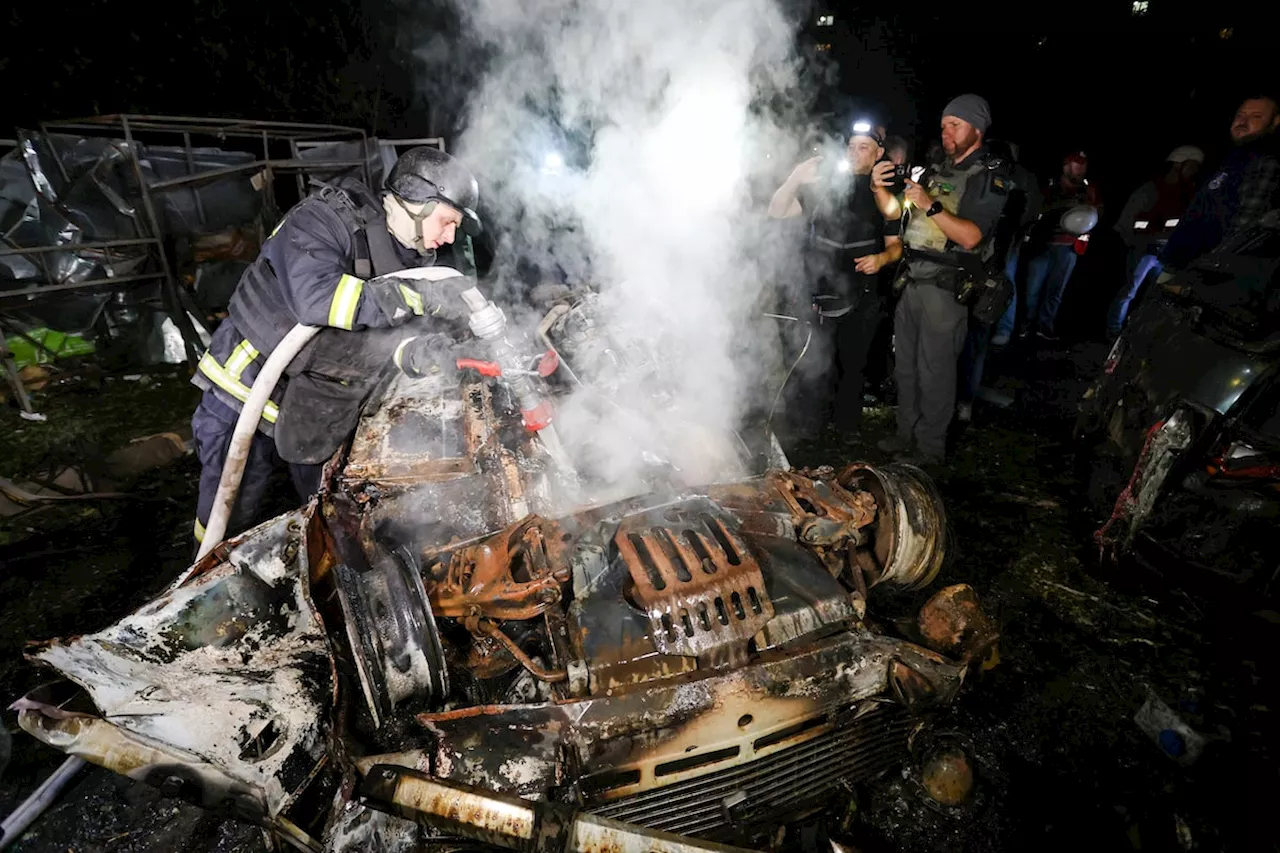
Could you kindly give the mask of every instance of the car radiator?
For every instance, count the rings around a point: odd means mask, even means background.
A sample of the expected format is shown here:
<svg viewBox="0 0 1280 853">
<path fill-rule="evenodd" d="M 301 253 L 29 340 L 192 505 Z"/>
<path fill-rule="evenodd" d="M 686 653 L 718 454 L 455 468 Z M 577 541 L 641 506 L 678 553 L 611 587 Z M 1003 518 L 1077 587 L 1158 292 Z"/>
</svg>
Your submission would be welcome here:
<svg viewBox="0 0 1280 853">
<path fill-rule="evenodd" d="M 745 763 L 616 800 L 587 805 L 587 810 L 602 816 L 674 833 L 715 838 L 732 830 L 790 812 L 822 799 L 840 783 L 867 780 L 901 763 L 907 755 L 907 741 L 915 721 L 897 705 L 879 704 L 849 722 L 826 723 L 810 730 L 818 733 L 796 744 Z"/>
</svg>

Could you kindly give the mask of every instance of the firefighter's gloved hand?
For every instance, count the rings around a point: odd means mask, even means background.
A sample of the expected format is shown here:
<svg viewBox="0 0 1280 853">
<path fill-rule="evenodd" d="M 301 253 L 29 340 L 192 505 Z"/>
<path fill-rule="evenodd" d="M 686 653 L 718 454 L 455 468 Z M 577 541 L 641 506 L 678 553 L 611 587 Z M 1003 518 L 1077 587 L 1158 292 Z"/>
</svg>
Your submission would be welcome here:
<svg viewBox="0 0 1280 853">
<path fill-rule="evenodd" d="M 475 280 L 460 273 L 436 280 L 423 277 L 421 269 L 411 269 L 374 278 L 366 282 L 364 291 L 375 303 L 392 326 L 400 325 L 415 316 L 432 316 L 451 321 L 464 321 L 469 314 L 460 297 L 461 293 L 475 285 Z"/>
<path fill-rule="evenodd" d="M 407 338 L 398 346 L 393 359 L 397 367 L 406 375 L 414 379 L 441 374 L 449 376 L 458 374 L 457 360 L 463 353 L 458 343 L 448 335 L 433 333 Z"/>
</svg>

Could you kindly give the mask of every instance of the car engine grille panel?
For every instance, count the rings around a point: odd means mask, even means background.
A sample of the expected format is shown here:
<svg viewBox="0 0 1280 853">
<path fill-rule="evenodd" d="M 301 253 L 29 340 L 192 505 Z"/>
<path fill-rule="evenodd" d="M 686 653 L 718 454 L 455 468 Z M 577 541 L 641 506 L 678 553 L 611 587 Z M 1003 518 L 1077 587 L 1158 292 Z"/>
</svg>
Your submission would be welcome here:
<svg viewBox="0 0 1280 853">
<path fill-rule="evenodd" d="M 819 799 L 841 781 L 861 781 L 875 776 L 903 761 L 913 720 L 899 706 L 878 704 L 870 711 L 799 744 L 738 766 L 587 808 L 595 814 L 669 832 L 714 838 L 735 824 L 755 823 Z"/>
</svg>

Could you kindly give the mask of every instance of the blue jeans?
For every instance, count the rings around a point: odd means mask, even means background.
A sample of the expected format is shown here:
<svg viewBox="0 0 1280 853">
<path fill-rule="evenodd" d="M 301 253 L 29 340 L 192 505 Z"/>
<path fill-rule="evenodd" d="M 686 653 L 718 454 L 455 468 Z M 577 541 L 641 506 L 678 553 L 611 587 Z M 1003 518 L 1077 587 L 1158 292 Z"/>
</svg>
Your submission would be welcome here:
<svg viewBox="0 0 1280 853">
<path fill-rule="evenodd" d="M 1072 245 L 1050 245 L 1040 254 L 1028 261 L 1026 287 L 1027 291 L 1025 319 L 1028 331 L 1033 329 L 1052 334 L 1054 327 L 1054 322 L 1068 282 L 1074 270 L 1078 258 Z"/>
<path fill-rule="evenodd" d="M 1108 333 L 1113 337 L 1119 335 L 1130 307 L 1147 276 L 1161 274 L 1162 265 L 1155 254 L 1144 254 L 1130 259 L 1130 275 L 1128 284 L 1117 295 L 1110 307 L 1107 320 Z"/>
</svg>

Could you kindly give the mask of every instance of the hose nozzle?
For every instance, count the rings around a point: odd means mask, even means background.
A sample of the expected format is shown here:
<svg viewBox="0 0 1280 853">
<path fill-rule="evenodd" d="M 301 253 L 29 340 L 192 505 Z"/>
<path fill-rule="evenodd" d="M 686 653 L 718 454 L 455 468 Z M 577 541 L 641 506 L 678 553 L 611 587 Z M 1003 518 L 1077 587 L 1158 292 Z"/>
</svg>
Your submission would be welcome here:
<svg viewBox="0 0 1280 853">
<path fill-rule="evenodd" d="M 499 307 L 480 292 L 478 288 L 473 287 L 463 292 L 460 296 L 470 311 L 469 325 L 473 334 L 479 339 L 490 339 L 501 336 L 505 330 L 505 315 Z"/>
</svg>

